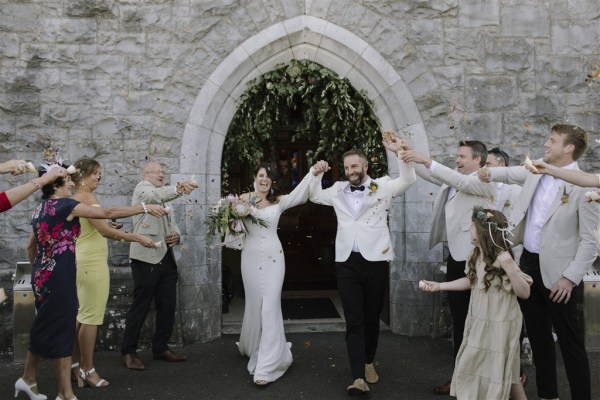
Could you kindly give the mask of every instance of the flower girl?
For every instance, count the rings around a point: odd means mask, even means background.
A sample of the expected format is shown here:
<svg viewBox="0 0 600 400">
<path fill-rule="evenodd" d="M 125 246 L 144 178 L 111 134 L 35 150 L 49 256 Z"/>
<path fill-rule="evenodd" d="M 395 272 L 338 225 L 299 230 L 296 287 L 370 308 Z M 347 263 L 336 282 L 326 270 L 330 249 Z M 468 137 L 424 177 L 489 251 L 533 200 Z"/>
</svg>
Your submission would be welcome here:
<svg viewBox="0 0 600 400">
<path fill-rule="evenodd" d="M 470 304 L 464 331 L 464 338 L 457 355 L 455 368 L 451 383 L 451 395 L 461 399 L 506 399 L 511 398 L 516 400 L 527 399 L 519 378 L 520 356 L 519 338 L 522 322 L 522 317 L 517 298 L 527 299 L 530 294 L 531 277 L 522 272 L 513 259 L 510 243 L 506 237 L 508 233 L 506 217 L 499 211 L 475 207 L 473 212 L 470 230 L 472 243 L 475 247 L 467 260 L 466 277 L 447 282 L 420 281 L 419 286 L 425 292 L 471 290 Z"/>
</svg>

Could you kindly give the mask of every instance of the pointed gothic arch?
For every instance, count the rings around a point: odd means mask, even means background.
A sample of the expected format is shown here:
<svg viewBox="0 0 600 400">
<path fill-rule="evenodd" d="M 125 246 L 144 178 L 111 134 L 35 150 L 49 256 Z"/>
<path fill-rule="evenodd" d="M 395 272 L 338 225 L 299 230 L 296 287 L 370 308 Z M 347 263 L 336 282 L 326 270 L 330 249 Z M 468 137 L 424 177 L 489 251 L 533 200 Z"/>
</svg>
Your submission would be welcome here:
<svg viewBox="0 0 600 400">
<path fill-rule="evenodd" d="M 221 193 L 220 187 L 221 159 L 225 137 L 230 123 L 238 106 L 238 100 L 247 87 L 249 81 L 293 59 L 310 59 L 347 78 L 356 89 L 365 90 L 375 106 L 374 112 L 384 130 L 409 130 L 417 149 L 429 153 L 424 124 L 410 88 L 397 71 L 368 43 L 353 33 L 326 20 L 304 15 L 292 18 L 272 25 L 243 42 L 224 59 L 204 84 L 193 105 L 183 134 L 180 158 L 180 174 L 174 178 L 195 175 L 202 187 L 196 202 L 186 206 L 186 215 L 192 215 L 187 241 L 193 243 L 204 243 L 204 229 L 202 224 L 206 207 L 217 202 Z M 193 286 L 205 284 L 216 284 L 220 275 L 220 251 L 208 249 L 201 245 L 193 246 L 195 254 L 190 255 L 192 268 L 210 268 L 209 276 L 215 277 L 216 282 L 193 282 L 181 283 L 190 288 L 190 293 L 197 292 Z M 397 254 L 403 261 L 404 226 L 393 226 L 400 218 L 392 219 L 392 233 L 398 249 Z M 182 310 L 183 314 L 198 315 L 212 326 L 220 325 L 220 315 L 202 312 L 200 303 L 197 309 Z M 395 175 L 397 171 L 396 163 L 390 163 L 390 175 Z M 399 206 L 394 215 L 402 217 L 404 208 Z M 391 280 L 391 301 L 393 302 L 395 281 Z M 182 322 L 196 326 L 203 322 Z M 394 316 L 392 311 L 392 330 L 397 331 L 394 327 Z M 191 332 L 191 327 L 184 327 L 184 332 Z M 188 342 L 199 338 L 190 337 Z M 414 200 L 419 201 L 417 193 Z"/>
</svg>

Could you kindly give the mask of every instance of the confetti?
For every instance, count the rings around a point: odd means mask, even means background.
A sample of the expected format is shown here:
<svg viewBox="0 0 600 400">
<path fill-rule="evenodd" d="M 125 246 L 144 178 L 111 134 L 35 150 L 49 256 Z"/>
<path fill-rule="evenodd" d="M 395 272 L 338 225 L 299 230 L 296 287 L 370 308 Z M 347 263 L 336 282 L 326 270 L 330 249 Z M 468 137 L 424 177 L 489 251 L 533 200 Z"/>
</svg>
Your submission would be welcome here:
<svg viewBox="0 0 600 400">
<path fill-rule="evenodd" d="M 591 202 L 600 200 L 600 194 L 599 194 L 595 191 L 589 191 L 585 193 L 585 197 L 588 202 Z"/>
<path fill-rule="evenodd" d="M 28 172 L 37 172 L 37 170 L 32 162 L 27 162 L 25 165 L 25 170 Z"/>
<path fill-rule="evenodd" d="M 524 166 L 530 171 L 534 173 L 539 173 L 539 172 L 535 166 L 533 164 L 530 158 L 526 154 L 526 157 L 524 161 Z"/>
</svg>

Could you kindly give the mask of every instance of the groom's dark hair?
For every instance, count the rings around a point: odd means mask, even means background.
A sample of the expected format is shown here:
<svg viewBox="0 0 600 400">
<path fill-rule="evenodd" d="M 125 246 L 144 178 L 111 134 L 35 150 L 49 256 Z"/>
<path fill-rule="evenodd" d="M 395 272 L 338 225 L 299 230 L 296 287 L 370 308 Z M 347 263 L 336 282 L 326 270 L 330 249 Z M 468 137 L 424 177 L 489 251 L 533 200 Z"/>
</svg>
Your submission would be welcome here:
<svg viewBox="0 0 600 400">
<path fill-rule="evenodd" d="M 360 149 L 352 149 L 345 152 L 342 157 L 342 160 L 349 156 L 356 155 L 365 163 L 369 162 L 368 161 L 366 154 Z"/>
</svg>

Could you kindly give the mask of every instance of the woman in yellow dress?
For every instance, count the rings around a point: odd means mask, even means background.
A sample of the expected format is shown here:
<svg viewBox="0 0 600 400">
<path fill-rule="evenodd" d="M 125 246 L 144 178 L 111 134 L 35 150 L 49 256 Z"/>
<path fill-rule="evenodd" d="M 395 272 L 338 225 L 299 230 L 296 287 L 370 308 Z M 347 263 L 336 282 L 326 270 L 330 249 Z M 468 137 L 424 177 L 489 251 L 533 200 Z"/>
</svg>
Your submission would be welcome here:
<svg viewBox="0 0 600 400">
<path fill-rule="evenodd" d="M 99 220 L 80 218 L 81 232 L 76 241 L 76 250 L 77 272 L 76 280 L 79 305 L 77 319 L 77 336 L 74 348 L 72 369 L 73 377 L 77 379 L 80 387 L 86 384 L 91 387 L 98 388 L 108 386 L 109 382 L 101 377 L 94 369 L 93 356 L 98 328 L 103 323 L 109 292 L 110 278 L 108 264 L 108 248 L 107 239 L 130 241 L 134 241 L 148 247 L 157 247 L 152 239 L 143 235 L 123 232 L 110 225 L 106 220 Z M 101 165 L 93 159 L 83 158 L 74 163 L 77 170 L 73 177 L 76 187 L 73 198 L 81 203 L 92 206 L 100 207 L 93 192 L 98 186 L 101 179 Z"/>
</svg>

